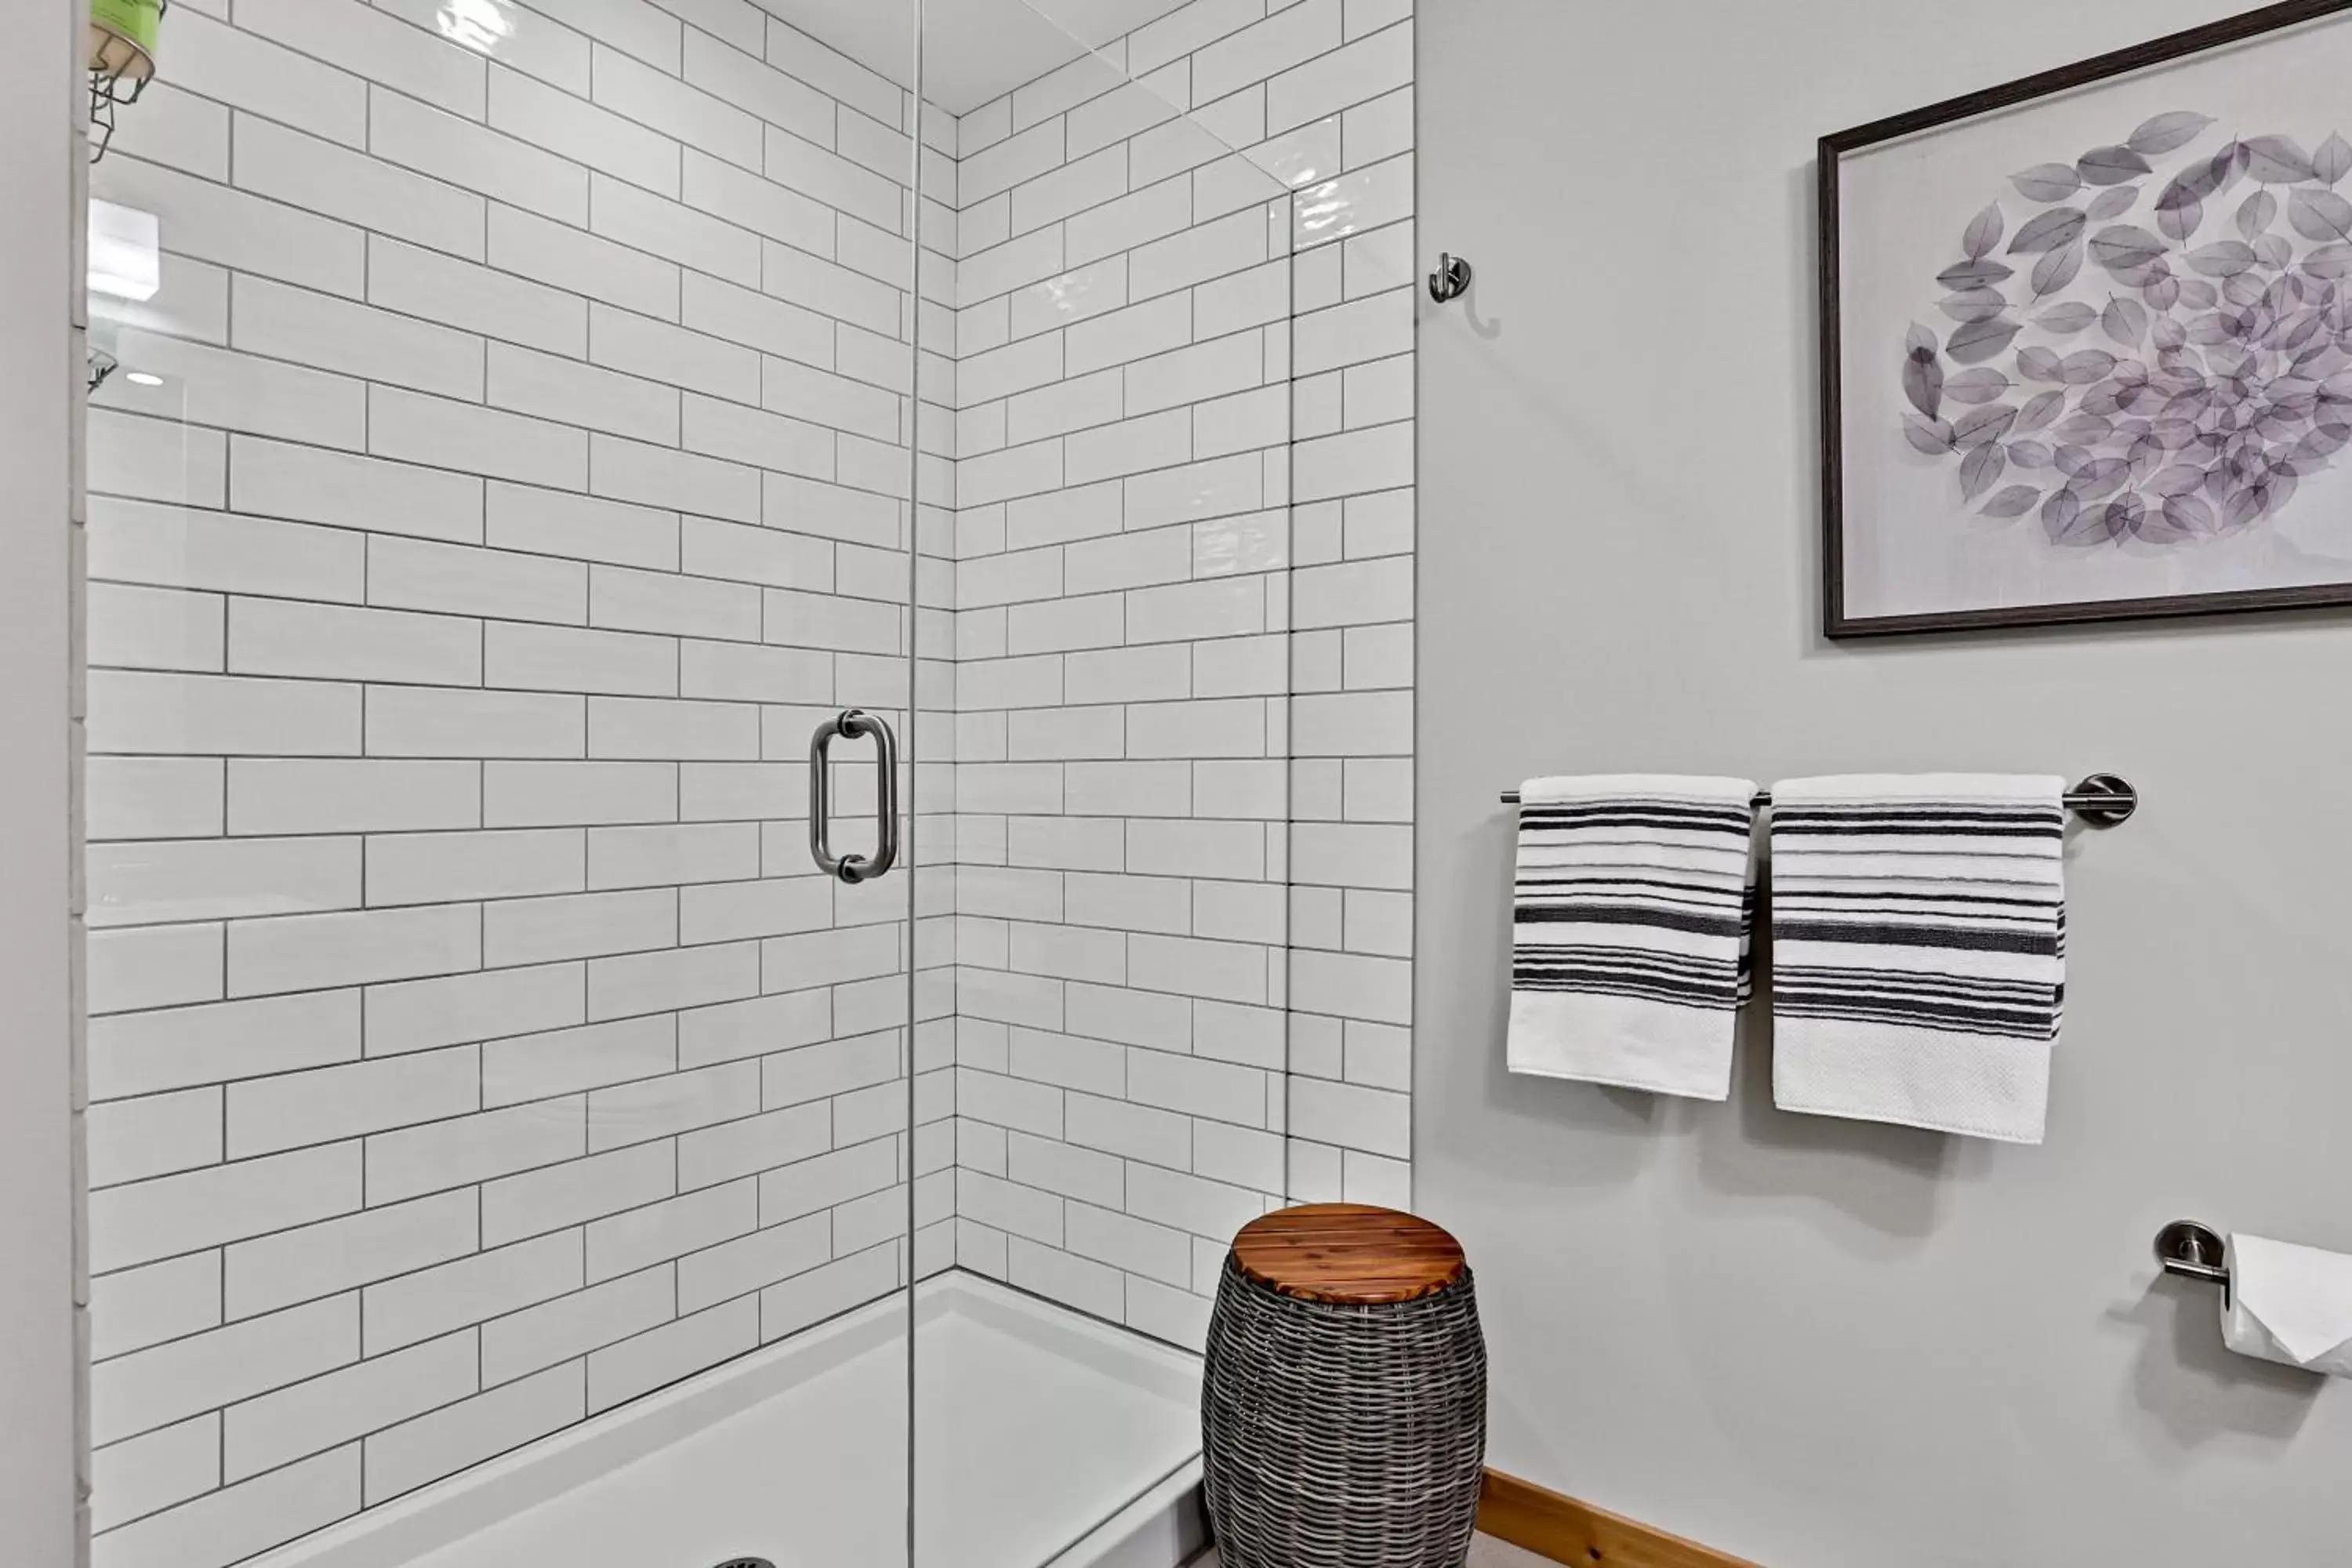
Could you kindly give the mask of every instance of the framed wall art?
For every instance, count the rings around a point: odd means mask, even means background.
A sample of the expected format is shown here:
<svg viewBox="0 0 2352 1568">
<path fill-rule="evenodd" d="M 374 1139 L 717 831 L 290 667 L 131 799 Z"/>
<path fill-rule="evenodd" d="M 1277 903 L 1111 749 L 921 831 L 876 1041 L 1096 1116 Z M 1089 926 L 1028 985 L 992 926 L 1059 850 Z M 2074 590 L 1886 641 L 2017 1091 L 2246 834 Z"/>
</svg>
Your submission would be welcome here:
<svg viewBox="0 0 2352 1568">
<path fill-rule="evenodd" d="M 1826 630 L 1832 637 L 2352 603 L 2352 0 L 2284 4 L 1827 137 L 1820 144 Z"/>
</svg>

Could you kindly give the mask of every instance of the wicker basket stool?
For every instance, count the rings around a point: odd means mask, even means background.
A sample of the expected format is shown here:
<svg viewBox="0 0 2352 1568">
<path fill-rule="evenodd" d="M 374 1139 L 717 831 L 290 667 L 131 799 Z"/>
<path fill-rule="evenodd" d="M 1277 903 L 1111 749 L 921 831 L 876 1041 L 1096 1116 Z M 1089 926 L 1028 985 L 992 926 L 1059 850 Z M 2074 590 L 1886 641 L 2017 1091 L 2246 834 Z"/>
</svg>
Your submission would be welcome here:
<svg viewBox="0 0 2352 1568">
<path fill-rule="evenodd" d="M 1210 1326 L 1202 1396 L 1204 1491 L 1224 1568 L 1463 1568 L 1475 1528 L 1485 1441 L 1486 1359 L 1469 1269 L 1458 1242 L 1440 1227 L 1401 1212 L 1356 1205 L 1313 1205 L 1270 1213 L 1242 1228 L 1225 1264 Z"/>
</svg>

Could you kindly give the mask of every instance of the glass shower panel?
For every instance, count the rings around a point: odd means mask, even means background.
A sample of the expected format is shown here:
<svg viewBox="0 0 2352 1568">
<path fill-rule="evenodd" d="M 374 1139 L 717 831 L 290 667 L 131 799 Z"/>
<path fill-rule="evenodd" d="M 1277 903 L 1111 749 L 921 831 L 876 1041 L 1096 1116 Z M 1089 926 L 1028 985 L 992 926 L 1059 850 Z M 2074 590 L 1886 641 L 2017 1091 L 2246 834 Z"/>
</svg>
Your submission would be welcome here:
<svg viewBox="0 0 2352 1568">
<path fill-rule="evenodd" d="M 1189 1540 L 1200 1341 L 1231 1231 L 1290 1195 L 1338 1195 L 1338 1151 L 1287 1138 L 1292 1076 L 1339 1077 L 1336 1020 L 1289 1016 L 1293 952 L 1342 946 L 1342 708 L 1294 739 L 1292 695 L 1340 693 L 1354 666 L 1330 620 L 1294 631 L 1290 569 L 1345 552 L 1337 501 L 1292 509 L 1292 440 L 1329 434 L 1351 396 L 1327 346 L 1293 382 L 1293 306 L 1348 298 L 1337 239 L 1354 221 L 1328 86 L 1301 92 L 1329 6 L 1253 21 L 1220 3 L 803 0 L 256 0 L 172 8 L 152 87 L 92 174 L 110 257 L 93 334 L 115 363 L 89 413 L 90 1207 L 98 1567 L 361 1564 L 479 1568 L 513 1561 L 1039 1565 L 1150 1528 Z M 1314 866 L 1293 866 L 1294 815 L 1315 822 Z"/>
<path fill-rule="evenodd" d="M 96 1568 L 223 1568 L 263 1554 L 320 1568 L 393 1560 L 441 1568 L 519 1561 L 893 1564 L 908 1558 L 911 1279 L 953 1259 L 952 353 L 915 364 L 918 130 L 952 168 L 951 121 L 917 113 L 913 1 L 184 0 L 163 17 L 156 79 L 90 174 L 110 263 L 93 282 L 93 337 L 112 363 L 89 411 L 89 1203 Z"/>
<path fill-rule="evenodd" d="M 1239 1225 L 1285 1199 L 1289 945 L 1291 263 L 1297 188 L 1337 173 L 1337 121 L 1269 137 L 1267 81 L 1278 58 L 1223 6 L 924 0 L 922 99 L 942 130 L 926 220 L 951 237 L 918 321 L 919 357 L 950 390 L 922 450 L 948 481 L 939 540 L 952 566 L 952 770 L 938 785 L 952 816 L 951 1026 L 925 1108 L 950 1115 L 948 1243 L 918 1255 L 942 1272 L 923 1286 L 915 1352 L 918 1563 L 1013 1568 L 1080 1561 L 1139 1530 L 1197 1540 L 1186 1511 L 1199 1439 L 1198 1352 L 1224 1246 Z"/>
</svg>

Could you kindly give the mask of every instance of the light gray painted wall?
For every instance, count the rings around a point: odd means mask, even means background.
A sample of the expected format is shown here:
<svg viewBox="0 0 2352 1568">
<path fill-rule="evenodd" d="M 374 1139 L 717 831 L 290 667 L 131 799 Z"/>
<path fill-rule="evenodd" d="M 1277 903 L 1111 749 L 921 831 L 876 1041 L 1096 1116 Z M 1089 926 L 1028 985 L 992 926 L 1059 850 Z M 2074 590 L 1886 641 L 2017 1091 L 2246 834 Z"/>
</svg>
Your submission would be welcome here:
<svg viewBox="0 0 2352 1568">
<path fill-rule="evenodd" d="M 70 708 L 69 542 L 73 533 L 74 376 L 82 360 L 74 237 L 79 147 L 76 54 L 81 46 L 84 7 L 62 0 L 13 6 L 0 74 L 0 210 L 12 216 L 12 236 L 0 251 L 0 1531 L 6 1559 L 32 1568 L 64 1568 L 77 1560 L 74 1211 L 72 979 L 79 932 L 70 918 L 69 755 L 79 716 Z"/>
<path fill-rule="evenodd" d="M 2206 1292 L 2151 1280 L 2148 1238 L 2176 1215 L 2352 1249 L 2346 1107 L 2352 1104 L 2352 827 L 2340 814 L 2352 623 L 2338 616 L 1834 647 L 1818 637 L 1811 157 L 1816 135 L 2214 17 L 2215 0 L 1986 1 L 1965 15 L 1912 0 L 1566 5 L 1549 0 L 1488 0 L 1433 15 L 1419 45 L 1423 260 L 1445 247 L 1478 265 L 1470 308 L 1423 309 L 1419 868 L 1415 1151 L 1418 1206 L 1461 1233 L 1476 1268 L 1496 1370 L 1491 1463 L 1776 1566 L 2341 1563 L 2352 1531 L 2352 1391 L 2227 1355 Z M 2072 973 L 2046 1147 L 2032 1151 L 1778 1113 L 1769 1104 L 1769 1041 L 1745 1035 L 1733 1103 L 1709 1107 L 1504 1074 L 1508 820 L 1495 794 L 1533 773 L 1654 769 L 1752 773 L 1936 767 L 2125 773 L 2147 797 L 2138 820 L 2070 845 Z"/>
</svg>

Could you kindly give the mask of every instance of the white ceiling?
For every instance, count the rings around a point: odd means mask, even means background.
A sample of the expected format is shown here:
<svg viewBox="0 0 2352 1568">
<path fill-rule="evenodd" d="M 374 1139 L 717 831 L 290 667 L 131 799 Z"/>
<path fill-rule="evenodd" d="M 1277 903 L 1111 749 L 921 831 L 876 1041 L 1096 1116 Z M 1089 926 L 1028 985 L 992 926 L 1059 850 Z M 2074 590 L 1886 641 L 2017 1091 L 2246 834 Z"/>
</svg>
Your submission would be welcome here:
<svg viewBox="0 0 2352 1568">
<path fill-rule="evenodd" d="M 923 32 L 925 99 L 950 114 L 963 114 L 1115 38 L 1180 7 L 1187 0 L 919 0 Z M 903 86 L 911 79 L 916 0 L 760 0 L 771 13 Z"/>
</svg>

